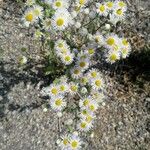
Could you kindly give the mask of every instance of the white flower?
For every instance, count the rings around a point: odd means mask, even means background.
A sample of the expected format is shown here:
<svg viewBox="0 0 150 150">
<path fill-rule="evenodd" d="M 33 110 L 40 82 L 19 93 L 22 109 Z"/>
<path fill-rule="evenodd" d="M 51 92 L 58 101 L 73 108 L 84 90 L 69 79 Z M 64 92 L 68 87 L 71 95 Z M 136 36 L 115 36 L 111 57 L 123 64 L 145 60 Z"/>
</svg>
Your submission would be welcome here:
<svg viewBox="0 0 150 150">
<path fill-rule="evenodd" d="M 43 89 L 44 94 L 48 95 L 53 98 L 54 97 L 60 94 L 60 92 L 58 86 L 57 86 L 53 84 L 50 85 L 50 86 Z"/>
<path fill-rule="evenodd" d="M 120 59 L 120 54 L 118 52 L 114 51 L 109 51 L 106 55 L 106 61 L 112 64 L 113 63 L 114 63 L 118 60 Z"/>
<path fill-rule="evenodd" d="M 80 68 L 75 66 L 71 71 L 71 75 L 74 79 L 78 79 L 82 76 L 82 72 Z"/>
<path fill-rule="evenodd" d="M 58 85 L 59 89 L 59 90 L 61 94 L 66 94 L 64 93 L 68 92 L 69 88 L 67 83 L 66 82 L 62 82 Z"/>
<path fill-rule="evenodd" d="M 90 80 L 98 77 L 100 74 L 98 70 L 94 68 L 93 68 L 89 70 L 88 73 L 88 77 Z"/>
<path fill-rule="evenodd" d="M 98 32 L 94 35 L 93 36 L 93 40 L 97 43 L 102 46 L 104 43 L 104 37 Z"/>
<path fill-rule="evenodd" d="M 117 35 L 115 34 L 110 34 L 112 35 L 107 35 L 105 39 L 105 47 L 108 48 L 112 48 L 119 44 L 119 39 Z"/>
<path fill-rule="evenodd" d="M 52 25 L 55 30 L 63 30 L 67 27 L 69 26 L 69 23 L 70 25 L 72 21 L 70 15 L 68 11 L 64 9 L 60 9 L 62 10 L 57 10 L 52 18 Z"/>
<path fill-rule="evenodd" d="M 60 119 L 63 115 L 62 112 L 57 112 L 57 115 Z"/>
<path fill-rule="evenodd" d="M 67 135 L 65 135 L 61 137 L 61 141 L 59 145 L 60 146 L 62 150 L 67 150 L 69 147 L 70 137 Z"/>
<path fill-rule="evenodd" d="M 69 150 L 79 150 L 81 147 L 82 142 L 78 136 L 73 135 L 70 139 L 69 146 Z"/>
<path fill-rule="evenodd" d="M 97 110 L 99 105 L 98 104 L 96 101 L 93 100 L 89 102 L 91 103 L 89 104 L 87 110 L 92 113 L 96 111 Z"/>
<path fill-rule="evenodd" d="M 120 0 L 116 0 L 115 3 L 115 7 L 118 8 L 124 9 L 126 12 L 127 6 L 125 2 Z"/>
<path fill-rule="evenodd" d="M 57 110 L 55 111 L 60 111 L 66 106 L 66 102 L 64 101 L 64 97 L 62 96 L 58 96 L 53 98 L 50 100 L 50 102 L 52 109 Z"/>
<path fill-rule="evenodd" d="M 128 57 L 131 51 L 131 50 L 130 46 L 126 47 L 121 48 L 121 54 L 122 58 L 124 58 Z"/>
<path fill-rule="evenodd" d="M 67 48 L 68 50 L 68 46 L 66 42 L 67 41 L 61 40 L 63 39 L 58 39 L 55 44 L 55 50 L 61 51 L 59 50 L 66 49 Z"/>
<path fill-rule="evenodd" d="M 97 77 L 92 79 L 91 77 L 91 82 L 92 88 L 96 90 L 103 89 L 104 85 L 104 82 L 101 76 L 100 75 Z"/>
<path fill-rule="evenodd" d="M 114 2 L 110 1 L 106 2 L 105 4 L 107 8 L 107 9 L 112 10 L 114 6 Z"/>
<path fill-rule="evenodd" d="M 33 8 L 34 15 L 38 18 L 42 18 L 43 16 L 43 8 L 42 7 L 38 5 L 34 5 Z"/>
<path fill-rule="evenodd" d="M 82 71 L 86 70 L 86 68 L 87 70 L 90 64 L 88 63 L 90 62 L 89 59 L 80 59 L 79 61 L 78 59 L 77 65 L 81 70 Z"/>
<path fill-rule="evenodd" d="M 31 24 L 32 24 L 36 21 L 36 17 L 34 13 L 33 9 L 30 8 L 26 10 L 22 20 L 23 20 L 25 25 L 28 26 Z"/>
<path fill-rule="evenodd" d="M 69 4 L 68 0 L 54 0 L 53 4 L 53 8 L 56 9 L 68 8 Z"/>
<path fill-rule="evenodd" d="M 108 10 L 106 6 L 105 5 L 105 4 L 98 3 L 96 4 L 97 8 L 97 12 L 99 15 L 106 16 L 108 15 Z"/>
<path fill-rule="evenodd" d="M 69 85 L 69 91 L 71 95 L 73 95 L 77 93 L 78 91 L 78 84 L 74 83 L 75 82 L 70 82 Z"/>
<path fill-rule="evenodd" d="M 68 53 L 64 55 L 63 54 L 61 58 L 62 62 L 66 65 L 70 65 L 73 61 L 74 59 L 74 54 L 72 53 Z"/>
<path fill-rule="evenodd" d="M 106 30 L 110 30 L 111 27 L 110 24 L 105 24 L 105 28 Z"/>
<path fill-rule="evenodd" d="M 35 0 L 26 0 L 26 3 L 24 3 L 28 6 L 33 6 L 31 5 L 35 4 Z"/>
<path fill-rule="evenodd" d="M 85 131 L 85 132 L 90 130 L 92 127 L 93 126 L 92 123 L 89 123 L 83 120 L 81 120 L 81 121 L 78 125 L 78 129 L 81 131 Z"/>
</svg>

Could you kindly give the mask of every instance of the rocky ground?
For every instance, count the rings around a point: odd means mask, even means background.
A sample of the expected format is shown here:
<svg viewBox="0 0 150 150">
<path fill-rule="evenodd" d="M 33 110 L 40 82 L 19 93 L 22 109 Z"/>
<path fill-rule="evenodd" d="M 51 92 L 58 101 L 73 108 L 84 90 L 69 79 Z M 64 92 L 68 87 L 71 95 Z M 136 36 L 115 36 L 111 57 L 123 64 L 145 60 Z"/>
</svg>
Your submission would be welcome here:
<svg viewBox="0 0 150 150">
<path fill-rule="evenodd" d="M 27 30 L 20 25 L 21 9 L 14 1 L 0 1 L 0 118 L 0 150 L 57 150 L 56 141 L 58 137 L 58 120 L 50 109 L 46 112 L 43 111 L 45 105 L 45 100 L 40 95 L 40 88 L 44 83 L 48 83 L 48 79 L 43 74 L 40 64 L 36 63 L 40 61 L 39 57 L 41 49 L 41 43 L 34 40 L 33 39 L 31 34 L 34 29 Z M 99 110 L 97 114 L 97 118 L 94 130 L 95 136 L 88 139 L 89 144 L 86 150 L 150 150 L 150 144 L 150 85 L 148 73 L 148 63 L 145 68 L 139 63 L 139 66 L 132 65 L 132 61 L 126 63 L 120 70 L 113 73 L 105 69 L 101 71 L 105 74 L 108 95 L 107 99 L 103 105 Z M 27 55 L 20 48 L 25 47 L 28 49 L 28 53 L 36 60 L 25 67 L 18 67 L 18 61 L 20 56 Z"/>
</svg>

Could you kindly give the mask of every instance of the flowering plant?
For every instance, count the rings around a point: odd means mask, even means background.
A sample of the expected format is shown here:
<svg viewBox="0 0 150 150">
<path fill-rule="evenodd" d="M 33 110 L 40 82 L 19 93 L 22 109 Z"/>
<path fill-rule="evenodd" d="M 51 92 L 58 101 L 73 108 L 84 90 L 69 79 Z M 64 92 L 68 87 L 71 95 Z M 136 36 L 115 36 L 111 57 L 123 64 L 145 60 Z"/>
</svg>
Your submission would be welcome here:
<svg viewBox="0 0 150 150">
<path fill-rule="evenodd" d="M 67 124 L 68 124 L 63 136 L 61 136 L 58 145 L 63 149 L 69 150 L 80 149 L 84 144 L 78 136 L 84 133 L 89 133 L 93 127 L 96 116 L 96 111 L 105 99 L 105 82 L 102 75 L 99 70 L 93 67 L 96 63 L 96 61 L 103 52 L 106 62 L 112 64 L 127 57 L 131 51 L 131 47 L 127 39 L 121 35 L 117 35 L 117 29 L 120 23 L 124 21 L 126 17 L 127 6 L 125 2 L 120 0 L 110 1 L 103 1 L 99 2 L 96 0 L 46 0 L 44 1 L 26 0 L 26 9 L 22 20 L 26 26 L 34 25 L 37 29 L 35 36 L 44 38 L 47 42 L 50 41 L 50 61 L 54 60 L 56 63 L 54 70 L 59 66 L 63 71 L 65 75 L 61 76 L 60 78 L 56 78 L 50 86 L 43 88 L 42 93 L 49 96 L 50 100 L 50 106 L 60 118 L 66 112 L 71 112 L 74 114 L 74 118 L 70 119 Z"/>
</svg>

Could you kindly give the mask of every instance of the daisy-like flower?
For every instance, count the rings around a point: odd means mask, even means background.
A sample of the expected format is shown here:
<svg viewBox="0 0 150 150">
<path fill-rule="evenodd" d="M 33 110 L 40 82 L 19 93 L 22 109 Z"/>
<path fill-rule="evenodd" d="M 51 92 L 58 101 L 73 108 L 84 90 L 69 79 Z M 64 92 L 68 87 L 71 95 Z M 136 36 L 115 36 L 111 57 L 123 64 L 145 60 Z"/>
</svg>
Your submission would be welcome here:
<svg viewBox="0 0 150 150">
<path fill-rule="evenodd" d="M 98 103 L 96 101 L 92 100 L 88 106 L 88 110 L 91 112 L 95 112 L 98 108 Z"/>
<path fill-rule="evenodd" d="M 124 18 L 125 20 L 125 10 L 122 8 L 114 8 L 113 13 L 114 16 L 118 18 L 119 21 L 123 20 Z"/>
<path fill-rule="evenodd" d="M 63 94 L 67 92 L 68 92 L 68 90 L 69 88 L 67 83 L 65 82 L 63 82 L 58 85 L 60 93 Z"/>
<path fill-rule="evenodd" d="M 102 45 L 104 44 L 104 38 L 98 31 L 93 37 L 94 41 L 99 44 Z"/>
<path fill-rule="evenodd" d="M 90 103 L 91 100 L 92 102 L 92 98 L 89 96 L 90 97 L 86 97 L 82 99 L 79 101 L 79 105 L 80 107 L 84 107 L 84 108 L 88 106 Z"/>
<path fill-rule="evenodd" d="M 59 95 L 59 96 L 52 98 L 50 102 L 52 109 L 54 109 L 56 111 L 61 111 L 66 105 L 66 101 L 65 103 L 64 97 Z"/>
<path fill-rule="evenodd" d="M 90 123 L 85 121 L 86 120 L 80 120 L 82 121 L 78 124 L 78 128 L 82 133 L 82 131 L 86 131 L 85 132 L 90 130 L 92 127 L 93 126 L 91 122 Z"/>
<path fill-rule="evenodd" d="M 60 94 L 60 93 L 59 89 L 57 85 L 51 84 L 51 86 L 46 89 L 46 92 L 49 96 L 54 97 Z"/>
<path fill-rule="evenodd" d="M 130 45 L 126 38 L 122 38 L 121 41 L 121 45 L 122 43 L 123 47 L 127 47 L 130 46 Z"/>
<path fill-rule="evenodd" d="M 126 47 L 121 48 L 121 54 L 122 58 L 124 58 L 128 57 L 131 51 L 131 50 L 130 46 Z"/>
<path fill-rule="evenodd" d="M 116 61 L 120 59 L 120 56 L 118 52 L 114 51 L 109 51 L 106 56 L 106 61 L 112 64 L 116 62 Z"/>
<path fill-rule="evenodd" d="M 62 136 L 61 140 L 62 139 L 60 144 L 58 145 L 60 146 L 62 150 L 64 150 L 68 149 L 69 145 L 70 137 L 67 135 L 66 135 Z"/>
<path fill-rule="evenodd" d="M 104 81 L 103 80 L 100 76 L 99 74 L 99 76 L 95 78 L 91 78 L 91 84 L 93 89 L 97 90 L 102 89 L 104 85 Z"/>
<path fill-rule="evenodd" d="M 60 9 L 62 10 L 58 10 L 54 13 L 56 14 L 52 17 L 52 25 L 55 30 L 64 30 L 67 26 L 68 28 L 69 23 L 70 25 L 72 21 L 71 22 L 71 18 L 70 15 L 68 11 L 64 9 Z"/>
<path fill-rule="evenodd" d="M 106 36 L 105 41 L 105 47 L 107 48 L 111 48 L 116 46 L 117 44 L 118 46 L 119 40 L 119 39 L 117 35 L 113 34 Z"/>
<path fill-rule="evenodd" d="M 99 3 L 96 4 L 97 8 L 97 13 L 102 16 L 107 16 L 108 14 L 108 10 L 105 4 Z"/>
<path fill-rule="evenodd" d="M 92 89 L 91 91 L 92 99 L 96 101 L 98 103 L 102 103 L 105 97 L 104 94 L 98 91 L 96 91 Z"/>
<path fill-rule="evenodd" d="M 55 50 L 57 50 L 59 52 L 64 49 L 69 49 L 69 47 L 66 42 L 67 41 L 61 40 L 63 39 L 58 39 L 55 44 Z"/>
<path fill-rule="evenodd" d="M 86 76 L 82 76 L 80 79 L 80 84 L 82 85 L 86 85 L 88 82 L 89 81 L 87 76 L 85 75 Z"/>
<path fill-rule="evenodd" d="M 68 0 L 55 0 L 53 3 L 53 8 L 56 9 L 68 8 L 69 4 Z"/>
<path fill-rule="evenodd" d="M 80 115 L 80 116 L 82 119 L 83 120 L 87 122 L 88 123 L 92 123 L 96 117 L 94 113 L 89 113 L 85 115 Z"/>
<path fill-rule="evenodd" d="M 24 16 L 23 15 L 23 20 L 25 25 L 28 26 L 31 24 L 32 24 L 36 21 L 36 17 L 34 13 L 33 9 L 30 8 L 26 10 Z"/>
<path fill-rule="evenodd" d="M 123 1 L 118 0 L 116 1 L 115 2 L 116 7 L 126 10 L 127 8 L 127 6 L 125 2 Z"/>
<path fill-rule="evenodd" d="M 78 84 L 74 83 L 75 82 L 70 82 L 69 85 L 69 91 L 71 95 L 73 95 L 77 93 L 78 91 Z"/>
<path fill-rule="evenodd" d="M 61 58 L 62 62 L 66 65 L 70 65 L 73 61 L 74 59 L 74 54 L 72 53 L 68 53 L 64 55 L 63 54 Z"/>
<path fill-rule="evenodd" d="M 67 149 L 72 150 L 79 150 L 81 147 L 82 142 L 78 136 L 72 135 L 71 139 L 70 137 L 69 148 Z"/>
<path fill-rule="evenodd" d="M 34 15 L 38 18 L 42 18 L 43 16 L 43 8 L 42 7 L 38 5 L 34 5 L 33 8 Z"/>
<path fill-rule="evenodd" d="M 91 79 L 97 78 L 100 74 L 98 70 L 93 68 L 94 69 L 89 70 L 88 74 L 88 78 Z"/>
<path fill-rule="evenodd" d="M 107 9 L 112 10 L 114 6 L 114 2 L 110 1 L 106 2 L 105 4 L 107 8 Z"/>
<path fill-rule="evenodd" d="M 88 63 L 90 62 L 89 59 L 80 59 L 79 61 L 78 59 L 77 65 L 82 71 L 86 70 L 86 68 L 87 70 L 90 64 Z"/>
<path fill-rule="evenodd" d="M 74 67 L 71 71 L 71 76 L 75 79 L 79 79 L 82 75 L 81 69 L 78 67 Z"/>
<path fill-rule="evenodd" d="M 25 5 L 29 6 L 33 6 L 31 5 L 35 4 L 35 0 L 26 0 L 26 1 Z"/>
</svg>

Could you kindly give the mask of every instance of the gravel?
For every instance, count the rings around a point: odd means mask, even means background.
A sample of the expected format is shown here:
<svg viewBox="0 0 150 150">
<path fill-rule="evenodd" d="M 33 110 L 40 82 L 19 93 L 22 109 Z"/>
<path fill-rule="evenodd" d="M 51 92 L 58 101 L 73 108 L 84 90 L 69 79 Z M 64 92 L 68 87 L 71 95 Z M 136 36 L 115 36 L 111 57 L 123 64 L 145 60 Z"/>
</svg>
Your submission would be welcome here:
<svg viewBox="0 0 150 150">
<path fill-rule="evenodd" d="M 56 141 L 59 136 L 58 119 L 54 113 L 49 109 L 45 113 L 44 109 L 46 105 L 46 101 L 40 95 L 40 86 L 47 82 L 47 80 L 38 69 L 38 67 L 30 66 L 26 69 L 20 69 L 18 66 L 18 61 L 19 57 L 26 54 L 20 50 L 23 47 L 27 47 L 31 56 L 35 58 L 36 62 L 40 61 L 37 56 L 40 54 L 41 43 L 35 41 L 29 33 L 32 33 L 34 29 L 30 29 L 30 31 L 20 26 L 20 15 L 22 12 L 21 8 L 14 2 L 6 0 L 0 7 L 2 7 L 2 13 L 0 13 L 0 46 L 1 50 L 0 71 L 0 125 L 0 150 L 57 150 Z M 97 113 L 97 119 L 95 122 L 95 126 L 93 130 L 94 134 L 94 138 L 87 138 L 88 146 L 84 149 L 89 150 L 150 150 L 150 100 L 150 85 L 148 81 L 144 81 L 142 88 L 135 84 L 127 77 L 120 75 L 114 76 L 106 71 L 102 71 L 107 75 L 105 76 L 107 88 L 107 98 Z M 71 116 L 66 116 L 61 119 L 63 123 L 64 121 Z M 120 76 L 123 78 L 119 80 Z"/>
</svg>

